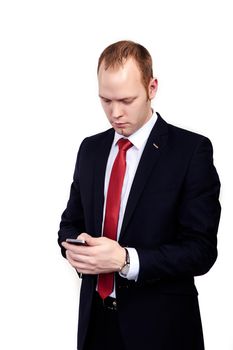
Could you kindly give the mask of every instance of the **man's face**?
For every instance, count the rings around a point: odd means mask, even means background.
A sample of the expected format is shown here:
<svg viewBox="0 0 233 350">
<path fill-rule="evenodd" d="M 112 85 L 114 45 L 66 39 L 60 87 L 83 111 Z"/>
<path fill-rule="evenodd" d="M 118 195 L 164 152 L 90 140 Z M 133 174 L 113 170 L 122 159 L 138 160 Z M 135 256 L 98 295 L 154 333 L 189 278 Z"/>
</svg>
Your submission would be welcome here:
<svg viewBox="0 0 233 350">
<path fill-rule="evenodd" d="M 128 59 L 123 66 L 121 66 L 116 69 L 104 69 L 104 62 L 101 64 L 98 75 L 99 90 L 99 94 L 103 108 L 106 114 L 108 119 L 115 131 L 124 136 L 128 137 L 136 131 L 149 120 L 152 114 L 151 107 L 151 99 L 155 96 L 157 88 L 157 79 L 151 79 L 147 91 L 142 83 L 141 74 L 136 63 L 133 59 Z"/>
</svg>

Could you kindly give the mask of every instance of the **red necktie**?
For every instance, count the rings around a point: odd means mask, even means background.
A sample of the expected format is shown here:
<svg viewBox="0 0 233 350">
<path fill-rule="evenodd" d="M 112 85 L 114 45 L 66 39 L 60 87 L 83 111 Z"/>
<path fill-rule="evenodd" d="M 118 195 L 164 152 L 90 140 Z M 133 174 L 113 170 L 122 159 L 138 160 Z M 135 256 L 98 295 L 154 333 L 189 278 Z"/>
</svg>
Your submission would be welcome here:
<svg viewBox="0 0 233 350">
<path fill-rule="evenodd" d="M 105 219 L 104 223 L 103 236 L 104 236 L 113 240 L 117 240 L 117 231 L 121 198 L 122 189 L 126 168 L 126 153 L 129 148 L 133 146 L 129 140 L 121 138 L 118 143 L 119 150 L 113 165 L 110 177 L 108 189 L 106 202 Z M 98 282 L 98 292 L 102 299 L 104 299 L 112 293 L 114 284 L 114 273 L 107 273 L 105 274 L 100 274 Z"/>
</svg>

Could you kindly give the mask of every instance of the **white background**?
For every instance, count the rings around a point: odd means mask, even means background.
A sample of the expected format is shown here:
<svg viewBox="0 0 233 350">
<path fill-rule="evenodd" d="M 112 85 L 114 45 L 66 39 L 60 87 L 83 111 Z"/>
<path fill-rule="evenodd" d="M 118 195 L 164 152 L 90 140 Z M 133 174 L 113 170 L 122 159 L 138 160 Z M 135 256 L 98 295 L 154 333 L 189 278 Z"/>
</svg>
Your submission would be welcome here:
<svg viewBox="0 0 233 350">
<path fill-rule="evenodd" d="M 0 138 L 1 166 L 0 199 L 1 203 L 0 298 L 0 348 L 4 350 L 14 349 L 35 350 L 76 350 L 76 329 L 78 317 L 78 304 L 79 282 L 75 273 L 61 256 L 56 241 L 60 216 L 67 202 L 78 147 L 84 137 L 103 130 L 109 126 L 97 97 L 96 64 L 101 51 L 112 42 L 124 39 L 135 40 L 147 47 L 154 59 L 154 71 L 160 87 L 153 106 L 168 122 L 206 135 L 212 140 L 215 152 L 214 158 L 222 183 L 221 201 L 223 208 L 219 234 L 219 258 L 209 274 L 196 279 L 200 295 L 200 302 L 205 338 L 206 350 L 233 350 L 233 301 L 232 270 L 233 258 L 232 202 L 233 197 L 232 184 L 232 106 L 233 57 L 232 38 L 233 30 L 231 0 L 170 0 L 117 1 L 23 0 L 19 1 L 3 0 L 0 4 L 0 112 L 1 119 Z"/>
</svg>

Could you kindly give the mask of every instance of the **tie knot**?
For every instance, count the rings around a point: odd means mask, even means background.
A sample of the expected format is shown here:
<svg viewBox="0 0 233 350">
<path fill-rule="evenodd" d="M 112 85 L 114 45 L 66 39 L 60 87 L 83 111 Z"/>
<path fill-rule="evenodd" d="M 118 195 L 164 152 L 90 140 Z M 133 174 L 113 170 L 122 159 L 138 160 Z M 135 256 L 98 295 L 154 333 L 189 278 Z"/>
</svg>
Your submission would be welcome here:
<svg viewBox="0 0 233 350">
<path fill-rule="evenodd" d="M 125 152 L 134 145 L 127 139 L 122 138 L 117 142 L 119 149 L 119 151 L 125 151 Z"/>
</svg>

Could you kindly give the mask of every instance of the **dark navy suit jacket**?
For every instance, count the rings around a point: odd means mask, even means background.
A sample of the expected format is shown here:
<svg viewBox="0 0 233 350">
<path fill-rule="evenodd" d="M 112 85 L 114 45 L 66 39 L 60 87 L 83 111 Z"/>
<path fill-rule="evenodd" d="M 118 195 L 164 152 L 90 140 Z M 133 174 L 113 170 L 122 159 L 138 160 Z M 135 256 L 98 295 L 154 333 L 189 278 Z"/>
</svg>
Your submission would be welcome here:
<svg viewBox="0 0 233 350">
<path fill-rule="evenodd" d="M 205 274 L 213 265 L 217 256 L 217 232 L 220 214 L 220 205 L 218 200 L 220 184 L 213 162 L 212 144 L 206 137 L 169 125 L 159 115 L 148 139 L 135 176 L 127 204 L 119 240 L 120 245 L 136 248 L 139 257 L 140 269 L 137 281 L 129 281 L 116 274 L 116 294 L 118 301 L 120 326 L 125 340 L 126 349 L 187 350 L 200 350 L 204 349 L 196 286 L 194 284 L 194 276 Z M 59 244 L 67 238 L 76 238 L 79 233 L 86 232 L 97 238 L 101 233 L 104 199 L 104 181 L 106 164 L 114 136 L 114 130 L 110 129 L 104 132 L 85 139 L 79 149 L 69 201 L 62 217 L 59 234 Z M 78 349 L 82 350 L 89 322 L 92 300 L 96 286 L 96 276 L 84 275 L 81 288 L 79 315 Z M 63 256 L 65 256 L 65 249 L 61 247 Z"/>
</svg>

